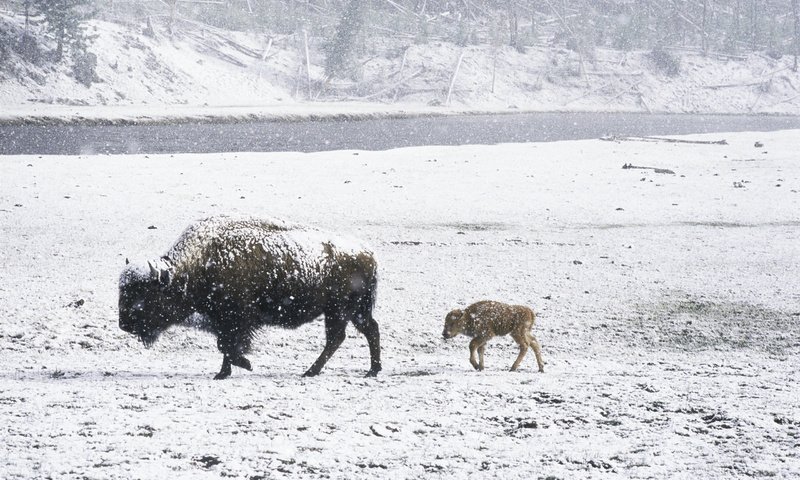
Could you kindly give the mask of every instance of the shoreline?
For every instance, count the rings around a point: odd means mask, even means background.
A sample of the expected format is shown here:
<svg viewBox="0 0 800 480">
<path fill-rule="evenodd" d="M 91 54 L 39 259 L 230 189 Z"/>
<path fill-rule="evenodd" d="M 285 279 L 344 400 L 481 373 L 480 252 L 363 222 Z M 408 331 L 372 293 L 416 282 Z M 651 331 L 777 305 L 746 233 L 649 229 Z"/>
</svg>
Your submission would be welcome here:
<svg viewBox="0 0 800 480">
<path fill-rule="evenodd" d="M 337 103 L 255 106 L 176 106 L 172 105 L 150 106 L 69 106 L 47 107 L 41 112 L 26 112 L 27 107 L 13 107 L 0 114 L 0 126 L 53 126 L 57 125 L 106 126 L 149 125 L 206 124 L 269 123 L 273 122 L 288 123 L 339 121 L 363 121 L 379 119 L 402 119 L 465 116 L 515 115 L 534 114 L 600 114 L 609 115 L 620 114 L 650 116 L 695 116 L 773 118 L 796 118 L 800 115 L 776 112 L 699 112 L 649 111 L 620 109 L 597 110 L 589 109 L 530 109 L 454 108 L 416 105 L 388 108 L 378 108 L 371 104 Z M 184 109 L 184 113 L 174 113 L 170 110 Z"/>
</svg>

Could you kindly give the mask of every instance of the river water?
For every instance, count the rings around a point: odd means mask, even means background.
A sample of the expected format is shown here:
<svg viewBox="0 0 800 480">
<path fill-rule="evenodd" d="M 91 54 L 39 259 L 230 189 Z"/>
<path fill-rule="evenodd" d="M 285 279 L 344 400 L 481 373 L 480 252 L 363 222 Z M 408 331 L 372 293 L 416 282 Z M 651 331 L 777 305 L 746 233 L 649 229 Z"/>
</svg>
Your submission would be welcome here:
<svg viewBox="0 0 800 480">
<path fill-rule="evenodd" d="M 182 123 L 171 125 L 0 125 L 0 155 L 41 154 L 65 154 L 188 153 L 298 151 L 305 152 L 348 149 L 367 150 L 382 150 L 409 146 L 483 144 L 553 141 L 596 138 L 607 135 L 629 136 L 676 135 L 681 134 L 744 131 L 767 131 L 800 128 L 800 117 L 788 116 L 689 115 L 685 114 L 588 113 L 526 113 L 518 114 L 372 119 L 364 120 L 268 121 Z"/>
</svg>

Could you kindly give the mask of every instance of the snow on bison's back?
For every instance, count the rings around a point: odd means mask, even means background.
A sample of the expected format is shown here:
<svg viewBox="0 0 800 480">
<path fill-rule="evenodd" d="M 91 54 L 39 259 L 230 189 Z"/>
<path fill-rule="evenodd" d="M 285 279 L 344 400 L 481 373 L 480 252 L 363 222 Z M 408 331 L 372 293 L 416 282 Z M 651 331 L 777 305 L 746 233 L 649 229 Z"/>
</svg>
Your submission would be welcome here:
<svg viewBox="0 0 800 480">
<path fill-rule="evenodd" d="M 367 337 L 371 358 L 370 376 L 381 370 L 379 328 L 372 315 L 377 283 L 377 266 L 372 252 L 359 241 L 336 238 L 322 231 L 277 220 L 248 218 L 212 217 L 193 224 L 183 233 L 165 255 L 147 263 L 147 268 L 128 267 L 121 275 L 119 300 L 120 328 L 137 336 L 149 347 L 163 331 L 174 325 L 187 324 L 189 318 L 198 315 L 204 320 L 197 325 L 217 336 L 218 349 L 224 354 L 222 368 L 215 378 L 220 379 L 229 377 L 232 365 L 251 370 L 249 359 L 245 358 L 256 330 L 268 324 L 293 328 L 325 315 L 326 343 L 322 353 L 305 375 L 317 375 L 345 338 L 346 325 L 351 322 Z"/>
</svg>

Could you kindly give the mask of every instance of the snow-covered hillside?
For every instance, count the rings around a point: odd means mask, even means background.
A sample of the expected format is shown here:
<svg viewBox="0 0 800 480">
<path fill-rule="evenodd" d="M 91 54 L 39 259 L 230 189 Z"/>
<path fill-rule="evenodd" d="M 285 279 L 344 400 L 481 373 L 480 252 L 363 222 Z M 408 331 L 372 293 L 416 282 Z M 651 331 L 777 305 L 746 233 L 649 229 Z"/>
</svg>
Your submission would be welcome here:
<svg viewBox="0 0 800 480">
<path fill-rule="evenodd" d="M 525 478 L 797 478 L 800 474 L 800 398 L 798 394 L 800 317 L 800 164 L 797 160 L 797 131 L 694 136 L 692 140 L 727 140 L 727 144 L 595 140 L 517 145 L 413 148 L 375 152 L 49 157 L 5 157 L 0 165 L 0 386 L 1 478 Z M 382 334 L 384 370 L 376 379 L 362 379 L 370 361 L 365 340 L 353 330 L 318 378 L 299 377 L 321 351 L 324 335 L 321 321 L 290 331 L 267 328 L 255 343 L 252 372 L 237 371 L 222 383 L 211 379 L 222 361 L 212 338 L 192 330 L 174 329 L 149 351 L 117 327 L 117 280 L 128 256 L 134 263 L 161 256 L 189 222 L 216 213 L 239 213 L 279 217 L 357 236 L 375 247 L 380 275 L 377 315 Z M 518 373 L 507 372 L 518 351 L 510 338 L 493 340 L 486 349 L 486 371 L 476 373 L 468 363 L 468 338 L 440 339 L 445 313 L 450 309 L 486 298 L 530 305 L 540 313 L 535 332 L 543 346 L 545 373 L 538 373 L 531 353 Z"/>
<path fill-rule="evenodd" d="M 98 35 L 91 50 L 97 55 L 98 82 L 87 87 L 74 80 L 67 66 L 36 66 L 23 61 L 11 48 L 0 66 L 0 115 L 7 119 L 35 115 L 96 115 L 88 106 L 101 106 L 110 117 L 123 111 L 201 115 L 217 115 L 221 107 L 239 106 L 238 115 L 267 115 L 278 112 L 326 111 L 326 107 L 313 107 L 321 102 L 342 101 L 371 105 L 365 110 L 398 111 L 557 111 L 561 110 L 800 114 L 800 74 L 792 71 L 790 57 L 777 60 L 757 53 L 740 59 L 678 51 L 670 52 L 680 60 L 680 75 L 667 76 L 645 51 L 625 52 L 597 48 L 593 58 L 581 59 L 575 52 L 559 47 L 529 47 L 524 54 L 509 47 L 473 46 L 461 47 L 437 40 L 421 45 L 378 37 L 372 38 L 357 81 L 324 81 L 322 39 L 310 38 L 310 70 L 306 65 L 303 35 L 269 35 L 226 31 L 199 26 L 186 26 L 171 37 L 163 33 L 152 37 L 142 34 L 143 26 L 92 21 L 88 32 Z M 22 18 L 0 13 L 0 21 L 9 39 L 22 34 Z"/>
</svg>

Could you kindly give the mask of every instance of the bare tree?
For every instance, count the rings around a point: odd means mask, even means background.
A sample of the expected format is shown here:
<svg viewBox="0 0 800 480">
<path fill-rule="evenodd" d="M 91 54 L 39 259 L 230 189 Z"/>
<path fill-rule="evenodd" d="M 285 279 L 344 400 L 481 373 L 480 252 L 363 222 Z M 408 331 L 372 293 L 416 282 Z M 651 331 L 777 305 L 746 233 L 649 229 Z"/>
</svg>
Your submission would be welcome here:
<svg viewBox="0 0 800 480">
<path fill-rule="evenodd" d="M 509 45 L 515 48 L 520 48 L 519 41 L 518 29 L 519 23 L 519 16 L 516 7 L 516 0 L 507 0 L 507 8 L 508 14 L 509 30 L 510 36 Z"/>
<path fill-rule="evenodd" d="M 751 48 L 753 51 L 757 50 L 758 44 L 758 23 L 759 21 L 758 16 L 759 4 L 759 0 L 751 0 L 750 18 L 751 24 L 751 29 L 750 33 L 751 39 Z"/>
<path fill-rule="evenodd" d="M 708 0 L 702 0 L 702 11 L 701 34 L 701 46 L 703 54 L 706 55 L 709 49 L 708 40 L 709 35 L 708 32 Z"/>
<path fill-rule="evenodd" d="M 739 42 L 741 38 L 741 0 L 736 0 L 733 10 L 732 29 L 731 38 L 729 42 L 729 47 L 731 52 L 735 53 L 738 51 L 738 47 L 737 42 Z"/>
<path fill-rule="evenodd" d="M 168 27 L 170 35 L 174 35 L 174 29 L 177 6 L 178 0 L 169 0 L 169 7 L 170 11 L 169 16 L 169 23 Z"/>
<path fill-rule="evenodd" d="M 798 70 L 798 54 L 800 54 L 800 7 L 798 6 L 799 0 L 792 0 L 792 12 L 794 20 L 794 59 L 792 71 L 797 72 Z"/>
<path fill-rule="evenodd" d="M 334 35 L 325 46 L 326 60 L 325 69 L 326 75 L 330 78 L 344 75 L 350 73 L 353 67 L 356 47 L 356 40 L 363 28 L 366 5 L 365 0 L 349 0 L 342 13 Z"/>
</svg>

